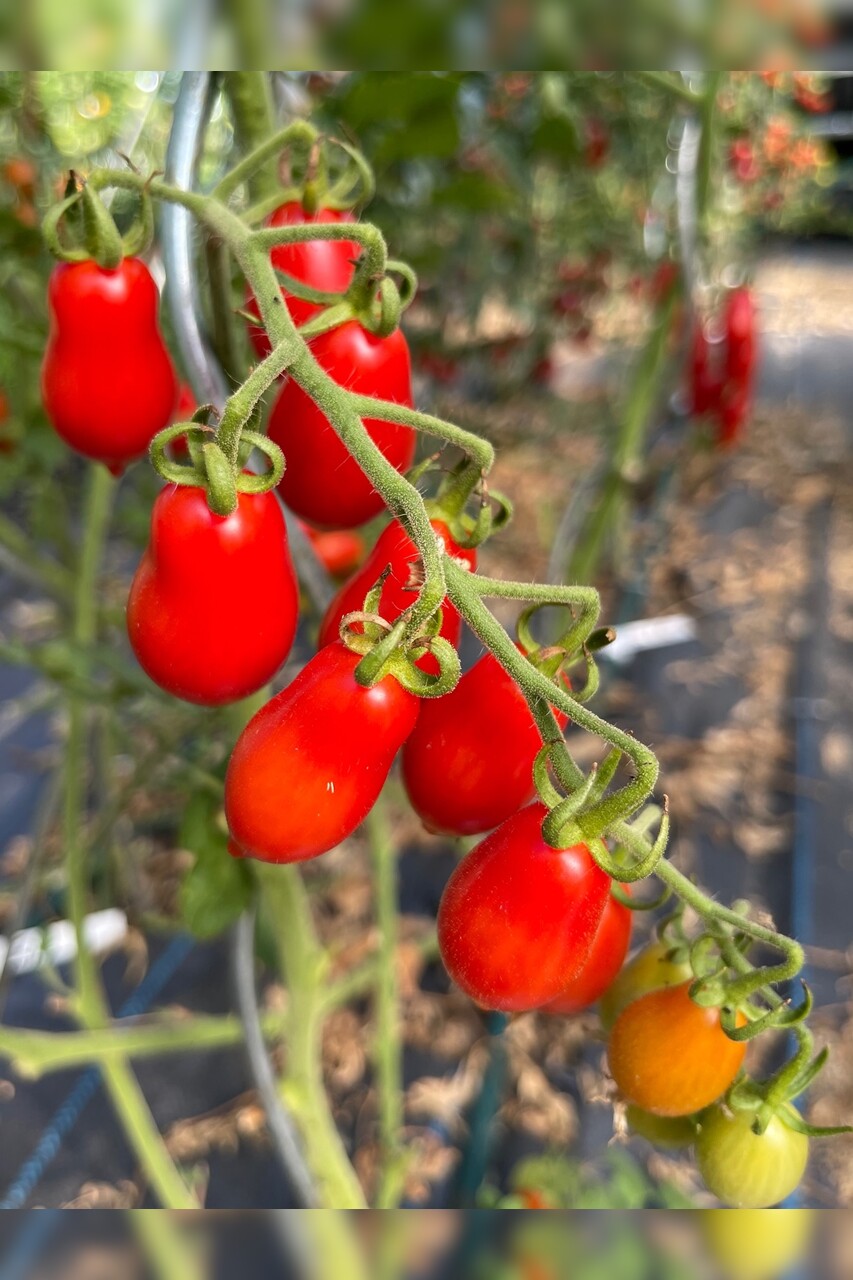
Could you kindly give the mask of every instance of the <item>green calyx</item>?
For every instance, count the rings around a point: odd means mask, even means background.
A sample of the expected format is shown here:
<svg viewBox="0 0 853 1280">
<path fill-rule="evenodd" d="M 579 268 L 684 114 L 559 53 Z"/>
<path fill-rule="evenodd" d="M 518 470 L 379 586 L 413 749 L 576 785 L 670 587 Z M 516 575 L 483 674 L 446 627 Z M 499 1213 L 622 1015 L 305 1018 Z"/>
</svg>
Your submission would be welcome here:
<svg viewBox="0 0 853 1280">
<path fill-rule="evenodd" d="M 145 186 L 140 191 L 139 214 L 123 237 L 99 193 L 110 181 L 100 172 L 87 181 L 71 170 L 64 199 L 52 208 L 45 217 L 42 229 L 45 241 L 51 253 L 62 261 L 74 263 L 93 261 L 105 270 L 116 270 L 124 257 L 144 253 L 153 238 L 153 208 L 149 192 Z M 65 244 L 62 229 L 66 223 L 72 224 L 75 243 Z"/>
<path fill-rule="evenodd" d="M 273 489 L 281 479 L 285 468 L 284 456 L 276 444 L 260 433 L 243 431 L 241 437 L 241 453 L 254 448 L 265 455 L 271 466 L 262 474 L 249 473 L 233 465 L 217 442 L 215 428 L 194 420 L 190 422 L 176 424 L 158 433 L 150 447 L 149 455 L 153 468 L 169 483 L 205 488 L 210 510 L 221 516 L 230 515 L 237 508 L 238 493 L 262 493 Z M 185 436 L 188 446 L 189 462 L 183 463 L 168 455 L 168 445 Z M 205 413 L 210 407 L 205 405 L 198 413 Z"/>
<path fill-rule="evenodd" d="M 421 697 L 437 697 L 451 691 L 461 676 L 461 667 L 458 655 L 453 645 L 440 634 L 441 610 L 434 613 L 412 637 L 406 637 L 406 613 L 392 625 L 379 615 L 382 590 L 389 571 L 386 567 L 365 599 L 364 609 L 347 614 L 341 619 L 340 638 L 352 651 L 363 656 L 355 672 L 358 682 L 369 688 L 391 673 L 409 692 Z M 430 665 L 438 670 L 425 670 L 418 664 L 428 654 L 435 660 Z"/>
<path fill-rule="evenodd" d="M 425 500 L 424 505 L 430 517 L 445 522 L 458 546 L 465 549 L 476 548 L 505 526 L 511 518 L 513 509 L 510 500 L 500 494 L 489 491 L 486 478 L 481 468 L 469 459 L 462 459 L 442 480 L 434 496 Z M 411 471 L 408 478 L 413 485 L 431 471 L 437 470 L 441 461 L 441 454 L 434 454 Z M 468 509 L 474 504 L 473 513 Z"/>
</svg>

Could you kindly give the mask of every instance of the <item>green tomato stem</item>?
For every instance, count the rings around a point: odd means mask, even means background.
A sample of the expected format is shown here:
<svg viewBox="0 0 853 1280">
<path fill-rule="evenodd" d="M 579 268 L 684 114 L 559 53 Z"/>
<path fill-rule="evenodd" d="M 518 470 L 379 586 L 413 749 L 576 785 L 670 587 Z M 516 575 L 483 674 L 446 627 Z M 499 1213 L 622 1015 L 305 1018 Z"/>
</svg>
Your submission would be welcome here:
<svg viewBox="0 0 853 1280">
<path fill-rule="evenodd" d="M 397 890 L 395 842 L 388 819 L 386 798 L 382 794 L 368 817 L 366 825 L 373 864 L 376 890 L 376 913 L 379 936 L 378 964 L 375 994 L 375 1023 L 373 1045 L 378 1102 L 381 1163 L 375 1206 L 380 1209 L 396 1208 L 402 1188 L 403 1163 L 400 1139 L 403 1123 L 403 1089 L 401 1031 L 397 955 Z"/>
</svg>

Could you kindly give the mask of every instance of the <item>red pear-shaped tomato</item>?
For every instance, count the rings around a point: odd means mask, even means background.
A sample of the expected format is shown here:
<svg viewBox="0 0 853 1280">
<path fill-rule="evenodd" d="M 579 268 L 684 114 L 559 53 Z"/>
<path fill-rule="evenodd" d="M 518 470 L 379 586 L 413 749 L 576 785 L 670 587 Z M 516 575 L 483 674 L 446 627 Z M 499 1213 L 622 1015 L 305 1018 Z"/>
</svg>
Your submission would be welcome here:
<svg viewBox="0 0 853 1280">
<path fill-rule="evenodd" d="M 388 525 L 380 535 L 370 555 L 357 572 L 340 589 L 331 602 L 321 624 L 318 642 L 320 647 L 338 639 L 341 619 L 348 613 L 362 610 L 366 596 L 387 567 L 389 572 L 383 584 L 378 612 L 389 623 L 395 622 L 415 600 L 418 583 L 413 581 L 413 569 L 420 559 L 417 547 L 396 519 Z M 446 553 L 473 570 L 476 566 L 476 550 L 459 548 L 444 521 L 433 518 L 431 524 Z M 461 629 L 461 618 L 448 600 L 442 606 L 441 635 L 455 645 L 458 641 Z"/>
<path fill-rule="evenodd" d="M 712 366 L 712 351 L 704 326 L 699 321 L 693 335 L 690 368 L 690 383 L 691 407 L 693 414 L 700 416 L 717 409 L 722 388 L 722 380 Z"/>
<path fill-rule="evenodd" d="M 622 968 L 628 950 L 632 925 L 632 910 L 614 897 L 611 892 L 585 964 L 556 999 L 545 1007 L 545 1012 L 566 1015 L 578 1012 L 594 1004 L 609 988 Z"/>
<path fill-rule="evenodd" d="M 751 385 L 756 359 L 755 308 L 751 290 L 744 286 L 731 290 L 726 300 L 724 312 L 724 326 L 726 342 L 725 367 L 727 379 L 747 388 Z"/>
<path fill-rule="evenodd" d="M 542 739 L 521 689 L 490 652 L 486 654 L 463 676 L 451 692 L 439 698 L 425 700 L 416 729 L 406 743 L 402 760 L 403 778 L 410 802 L 429 830 L 454 835 L 469 835 L 493 829 L 531 800 L 535 792 L 532 772 L 534 760 L 542 745 Z M 558 721 L 564 726 L 567 716 L 557 711 Z"/>
<path fill-rule="evenodd" d="M 540 1007 L 563 991 L 585 963 L 608 899 L 610 881 L 583 844 L 555 851 L 543 839 L 540 826 L 549 811 L 539 802 L 524 808 L 478 844 L 458 865 L 445 888 L 438 914 L 438 938 L 442 959 L 452 979 L 479 1005 L 492 1010 L 519 1011 Z"/>
<path fill-rule="evenodd" d="M 365 559 L 366 545 L 362 535 L 352 530 L 318 530 L 301 521 L 301 526 L 312 545 L 316 555 L 330 576 L 341 579 L 354 572 Z"/>
<path fill-rule="evenodd" d="M 286 504 L 301 518 L 323 528 L 354 528 L 382 512 L 385 503 L 336 433 L 320 408 L 292 379 L 285 380 L 269 419 L 269 435 L 285 453 L 287 466 L 279 487 Z M 312 340 L 310 347 L 316 359 L 333 380 L 348 390 L 412 407 L 410 356 L 406 339 L 399 329 L 383 339 L 368 332 L 356 321 L 350 321 Z M 377 446 L 398 471 L 405 471 L 413 462 L 416 434 L 408 427 L 366 418 L 364 425 Z"/>
<path fill-rule="evenodd" d="M 202 487 L 172 485 L 162 490 L 152 512 L 150 543 L 135 574 L 128 601 L 127 618 L 130 641 L 141 666 L 154 681 L 171 694 L 202 705 L 221 705 L 247 696 L 261 688 L 285 661 L 294 640 L 298 610 L 298 590 L 288 547 L 285 522 L 274 493 L 239 493 L 237 509 L 225 518 L 211 512 Z"/>
<path fill-rule="evenodd" d="M 51 275 L 48 292 L 50 331 L 42 369 L 42 393 L 46 413 L 61 438 L 80 454 L 103 462 L 115 472 L 145 453 L 154 435 L 171 422 L 178 392 L 176 376 L 158 325 L 158 290 L 147 268 L 138 258 L 128 257 L 114 270 L 105 270 L 92 261 L 59 264 Z"/>
<path fill-rule="evenodd" d="M 416 722 L 420 702 L 389 674 L 372 687 L 361 686 L 353 676 L 360 657 L 338 642 L 320 650 L 290 685 L 255 714 L 237 741 L 226 773 L 225 810 L 232 837 L 232 853 L 275 863 L 302 861 L 326 852 L 350 835 L 368 814 L 380 792 L 398 750 Z"/>
<path fill-rule="evenodd" d="M 347 240 L 314 240 L 275 247 L 270 254 L 273 266 L 313 288 L 324 291 L 344 292 L 351 282 L 356 261 L 361 251 L 357 243 Z M 315 223 L 328 224 L 354 221 L 352 213 L 321 208 L 312 214 L 307 214 L 299 201 L 290 201 L 280 206 L 266 222 L 271 227 Z M 283 289 L 282 294 L 293 322 L 301 326 L 321 309 L 320 305 L 296 297 Z M 259 325 L 249 327 L 249 337 L 259 356 L 264 357 L 270 352 L 270 342 L 264 329 Z M 255 300 L 250 294 L 246 310 L 255 315 L 260 314 Z"/>
</svg>

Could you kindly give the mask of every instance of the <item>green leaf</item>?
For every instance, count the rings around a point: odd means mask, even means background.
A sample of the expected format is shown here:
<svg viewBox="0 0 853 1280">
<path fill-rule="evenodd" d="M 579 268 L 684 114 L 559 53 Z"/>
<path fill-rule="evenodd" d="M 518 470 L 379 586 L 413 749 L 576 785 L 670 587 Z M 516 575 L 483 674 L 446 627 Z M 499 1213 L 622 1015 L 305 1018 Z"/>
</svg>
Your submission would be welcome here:
<svg viewBox="0 0 853 1280">
<path fill-rule="evenodd" d="M 222 934 L 250 904 L 253 890 L 251 878 L 245 866 L 229 854 L 227 847 L 227 835 L 220 822 L 220 808 L 214 797 L 199 793 L 192 797 L 185 812 L 179 835 L 179 844 L 194 855 L 195 863 L 185 878 L 180 890 L 179 900 L 182 917 L 187 929 L 197 937 L 210 938 Z"/>
</svg>

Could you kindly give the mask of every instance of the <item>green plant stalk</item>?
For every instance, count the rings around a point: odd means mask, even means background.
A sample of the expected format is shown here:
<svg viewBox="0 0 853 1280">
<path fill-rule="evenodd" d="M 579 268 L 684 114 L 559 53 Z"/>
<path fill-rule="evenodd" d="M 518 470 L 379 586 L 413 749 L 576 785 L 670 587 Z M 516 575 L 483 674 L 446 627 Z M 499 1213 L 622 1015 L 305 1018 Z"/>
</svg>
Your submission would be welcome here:
<svg viewBox="0 0 853 1280">
<path fill-rule="evenodd" d="M 637 79 L 643 81 L 651 87 L 659 88 L 686 103 L 695 106 L 702 102 L 702 95 L 698 94 L 683 83 L 680 73 L 673 73 L 657 71 L 637 71 L 633 73 Z"/>
<path fill-rule="evenodd" d="M 238 385 L 240 380 L 240 350 L 235 327 L 234 302 L 232 291 L 230 254 L 227 246 L 212 236 L 205 247 L 208 283 L 211 303 L 212 342 L 215 353 L 226 377 L 232 386 Z"/>
<path fill-rule="evenodd" d="M 375 995 L 375 1022 L 373 1046 L 378 1106 L 381 1161 L 375 1207 L 382 1209 L 397 1207 L 402 1187 L 403 1166 L 401 1144 L 403 1121 L 403 1084 L 401 1030 L 397 968 L 397 899 L 396 852 L 387 814 L 385 796 L 381 795 L 368 816 L 367 825 L 376 891 L 376 913 L 379 936 L 378 966 Z"/>
<path fill-rule="evenodd" d="M 659 374 L 665 359 L 668 339 L 671 330 L 676 300 L 675 291 L 670 291 L 661 308 L 635 369 L 615 448 L 612 469 L 606 479 L 604 489 L 591 513 L 582 539 L 571 556 L 567 574 L 569 581 L 587 582 L 593 579 L 601 559 L 606 536 L 614 527 L 631 487 L 641 476 L 646 431 L 652 410 L 659 395 Z"/>
<path fill-rule="evenodd" d="M 320 999 L 320 1010 L 324 1014 L 370 992 L 377 984 L 379 973 L 380 959 L 379 955 L 374 955 L 349 973 L 326 984 Z M 439 953 L 436 931 L 433 929 L 420 940 L 418 948 L 425 962 L 437 958 Z"/>
<path fill-rule="evenodd" d="M 138 1209 L 129 1212 L 130 1222 L 143 1250 L 153 1264 L 162 1280 L 204 1280 L 205 1272 L 200 1255 L 199 1241 L 189 1239 L 180 1221 L 161 1211 Z"/>
<path fill-rule="evenodd" d="M 0 512 L 0 546 L 8 555 L 3 558 L 9 570 L 22 580 L 44 588 L 63 602 L 70 602 L 74 593 L 73 576 L 59 564 L 36 553 L 28 538 L 17 526 Z"/>
<path fill-rule="evenodd" d="M 19 1075 L 34 1079 L 54 1071 L 71 1069 L 110 1058 L 137 1058 L 166 1056 L 174 1052 L 227 1047 L 240 1043 L 243 1037 L 242 1022 L 234 1015 L 215 1015 L 173 1016 L 167 1011 L 151 1019 L 111 1021 L 103 1027 L 61 1033 L 0 1025 L 0 1058 L 10 1062 Z M 382 960 L 378 953 L 341 978 L 325 983 L 317 998 L 319 1015 L 323 1017 L 352 1000 L 366 995 L 377 988 Z M 263 1034 L 271 1040 L 280 1039 L 284 1021 L 280 1012 L 266 1012 L 260 1017 Z M 420 941 L 419 948 L 426 961 L 438 957 L 437 937 L 433 930 Z"/>
<path fill-rule="evenodd" d="M 722 72 L 708 70 L 705 74 L 705 82 L 702 94 L 700 113 L 700 137 L 696 175 L 696 205 L 697 235 L 703 238 L 710 202 L 712 164 L 717 95 Z"/>
<path fill-rule="evenodd" d="M 297 867 L 260 864 L 255 868 L 263 907 L 274 926 L 274 937 L 289 995 L 286 1025 L 287 1069 L 280 1087 L 287 1105 L 292 1109 L 300 1128 L 308 1163 L 318 1187 L 322 1204 L 342 1209 L 366 1207 L 364 1196 L 334 1121 L 325 1090 L 322 1072 L 322 1025 L 321 1002 L 326 958 L 315 935 L 307 892 Z"/>
<path fill-rule="evenodd" d="M 368 1267 L 361 1244 L 356 1236 L 353 1214 L 336 1209 L 319 1209 L 301 1214 L 301 1220 L 313 1243 L 313 1259 L 317 1268 L 317 1280 L 368 1280 Z"/>
<path fill-rule="evenodd" d="M 80 696 L 74 692 L 68 699 L 69 723 L 65 757 L 63 826 L 65 865 L 68 884 L 68 909 L 76 940 L 75 976 L 81 1016 L 89 1026 L 103 1025 L 105 1011 L 95 961 L 85 942 L 84 923 L 87 910 L 88 886 L 85 858 L 83 790 L 87 755 L 87 708 Z M 73 606 L 72 639 L 84 654 L 96 639 L 97 621 L 95 588 L 101 555 L 105 541 L 115 483 L 106 468 L 94 464 L 89 470 L 83 517 L 83 533 Z"/>
<path fill-rule="evenodd" d="M 243 1039 L 242 1023 L 235 1015 L 175 1017 L 164 1014 L 149 1022 L 125 1027 L 120 1021 L 84 1030 L 59 1033 L 4 1026 L 0 1027 L 0 1056 L 9 1061 L 20 1075 L 35 1079 L 53 1071 L 70 1069 L 93 1062 L 158 1056 L 190 1050 L 219 1048 L 237 1044 Z M 271 1039 L 280 1034 L 282 1025 L 281 1014 L 266 1014 L 261 1022 L 265 1033 Z"/>
<path fill-rule="evenodd" d="M 76 941 L 75 973 L 77 1014 L 88 1029 L 100 1029 L 107 1023 L 106 1005 L 95 960 L 86 943 L 84 927 L 87 908 L 88 886 L 83 829 L 86 746 L 86 705 L 76 693 L 69 697 L 69 726 L 65 757 L 63 823 L 65 863 L 68 886 L 68 910 Z M 124 1060 L 102 1064 L 105 1085 L 145 1173 L 165 1206 L 180 1208 L 197 1207 L 167 1153 L 133 1073 Z M 106 535 L 115 483 L 106 469 L 96 464 L 90 468 L 84 511 L 84 524 L 72 619 L 72 638 L 83 652 L 95 641 L 97 630 L 96 581 Z"/>
<path fill-rule="evenodd" d="M 225 86 L 233 111 L 236 135 L 239 145 L 251 148 L 256 138 L 268 135 L 273 127 L 274 113 L 270 82 L 268 74 L 260 70 L 228 71 L 225 80 Z M 261 67 L 267 54 L 265 46 L 269 23 L 264 21 L 264 0 L 251 0 L 227 0 L 227 5 L 242 52 L 240 60 L 246 67 Z M 248 188 L 251 199 L 257 201 L 272 194 L 278 187 L 276 168 L 271 162 L 256 169 L 248 179 Z"/>
</svg>

